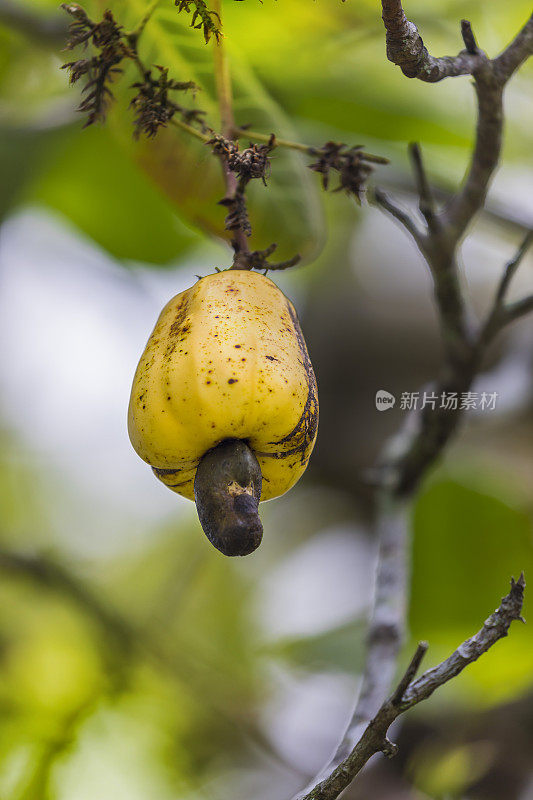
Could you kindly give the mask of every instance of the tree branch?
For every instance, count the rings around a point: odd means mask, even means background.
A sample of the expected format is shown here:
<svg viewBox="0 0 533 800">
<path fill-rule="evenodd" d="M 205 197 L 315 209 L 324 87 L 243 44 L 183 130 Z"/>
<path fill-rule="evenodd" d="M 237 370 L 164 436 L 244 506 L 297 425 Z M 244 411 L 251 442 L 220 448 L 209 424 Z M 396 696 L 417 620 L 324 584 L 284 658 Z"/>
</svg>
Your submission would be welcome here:
<svg viewBox="0 0 533 800">
<path fill-rule="evenodd" d="M 387 58 L 401 68 L 405 76 L 428 82 L 437 82 L 448 77 L 471 74 L 479 63 L 481 55 L 478 51 L 471 53 L 473 38 L 467 30 L 464 34 L 468 40 L 467 49 L 456 56 L 435 58 L 430 55 L 427 50 L 416 26 L 408 20 L 403 10 L 401 0 L 382 0 L 382 17 L 386 30 Z"/>
<path fill-rule="evenodd" d="M 533 296 L 524 298 L 508 305 L 504 304 L 507 294 L 511 282 L 529 248 L 533 245 L 533 229 L 526 236 L 513 258 L 508 262 L 496 291 L 492 307 L 480 335 L 481 342 L 486 345 L 508 324 L 532 310 Z"/>
<path fill-rule="evenodd" d="M 392 217 L 398 221 L 408 231 L 419 247 L 423 247 L 424 235 L 410 215 L 406 210 L 402 208 L 386 193 L 381 189 L 376 187 L 373 194 L 374 201 L 385 211 Z"/>
<path fill-rule="evenodd" d="M 498 80 L 492 62 L 485 60 L 473 73 L 478 109 L 475 146 L 471 161 L 466 173 L 462 188 L 452 199 L 444 214 L 444 223 L 448 228 L 450 246 L 454 247 L 461 239 L 471 221 L 484 204 L 491 179 L 498 165 L 501 151 L 503 124 L 503 96 L 504 84 Z"/>
<path fill-rule="evenodd" d="M 492 647 L 499 640 L 507 636 L 511 624 L 514 620 L 525 622 L 521 615 L 523 603 L 525 584 L 524 576 L 522 573 L 516 582 L 512 577 L 510 592 L 503 598 L 499 607 L 488 617 L 483 626 L 475 635 L 461 644 L 447 659 L 437 666 L 427 671 L 417 680 L 411 683 L 406 689 L 399 705 L 402 712 L 410 708 L 431 696 L 435 690 L 458 675 L 467 666 L 475 661 Z"/>
<path fill-rule="evenodd" d="M 439 72 L 441 78 L 464 73 L 465 68 L 474 78 L 478 104 L 478 119 L 474 152 L 462 187 L 441 212 L 436 209 L 418 146 L 410 146 L 419 198 L 419 207 L 427 226 L 421 233 L 411 216 L 399 210 L 390 197 L 383 203 L 383 192 L 376 191 L 376 202 L 400 222 L 415 240 L 427 263 L 433 279 L 436 305 L 441 328 L 445 359 L 441 373 L 433 388 L 437 394 L 468 392 L 480 367 L 489 339 L 505 325 L 531 311 L 531 298 L 525 298 L 502 309 L 497 303 L 484 325 L 474 327 L 466 295 L 461 284 L 457 250 L 462 237 L 478 211 L 484 206 L 488 187 L 500 158 L 503 123 L 503 92 L 506 81 L 533 50 L 533 16 L 500 56 L 492 61 L 478 48 L 470 24 L 463 20 L 461 28 L 466 50 L 457 56 L 457 67 L 446 72 Z M 389 466 L 397 475 L 396 491 L 404 495 L 412 494 L 428 467 L 435 461 L 454 432 L 462 415 L 462 408 L 425 409 L 410 422 L 410 433 L 401 437 L 403 451 Z M 407 19 L 399 0 L 382 0 L 383 14 L 389 45 L 391 40 L 395 43 L 389 58 L 401 66 L 409 76 L 427 79 L 426 71 L 436 60 L 428 54 L 416 29 Z M 502 279 L 504 292 L 528 244 L 527 239 L 518 255 L 518 261 Z M 417 51 L 416 70 L 409 59 Z"/>
<path fill-rule="evenodd" d="M 417 192 L 419 199 L 419 209 L 427 224 L 429 232 L 436 234 L 440 226 L 440 222 L 436 213 L 436 205 L 423 162 L 421 149 L 418 143 L 414 142 L 409 145 L 409 154 L 411 158 L 416 184 Z"/>
<path fill-rule="evenodd" d="M 433 82 L 460 75 L 473 75 L 478 99 L 478 120 L 474 153 L 461 190 L 453 199 L 445 213 L 449 243 L 453 246 L 459 241 L 475 214 L 483 207 L 490 181 L 499 161 L 503 123 L 503 91 L 506 83 L 516 70 L 533 52 L 533 14 L 519 33 L 502 53 L 492 61 L 478 48 L 469 21 L 462 20 L 461 31 L 466 48 L 455 57 L 434 58 L 429 54 L 415 25 L 407 19 L 400 0 L 382 0 L 383 19 L 386 30 L 387 58 L 399 66 L 407 77 Z"/>
<path fill-rule="evenodd" d="M 468 392 L 481 366 L 489 336 L 508 322 L 533 310 L 533 295 L 506 306 L 502 304 L 509 284 L 532 238 L 528 236 L 501 278 L 493 310 L 484 325 L 474 327 L 459 272 L 457 250 L 462 237 L 477 212 L 484 206 L 489 183 L 499 162 L 503 127 L 503 92 L 506 81 L 533 50 L 533 24 L 531 20 L 498 58 L 491 62 L 478 47 L 469 22 L 462 20 L 461 31 L 465 48 L 457 57 L 433 58 L 426 49 L 416 27 L 405 16 L 400 0 L 382 0 L 388 57 L 408 76 L 433 83 L 447 77 L 469 74 L 474 78 L 478 103 L 478 119 L 474 152 L 463 185 L 442 212 L 437 208 L 418 145 L 410 146 L 421 215 L 426 223 L 422 231 L 414 217 L 377 188 L 374 201 L 405 228 L 417 244 L 428 265 L 432 277 L 444 351 L 443 365 L 432 389 L 437 397 Z M 516 583 L 512 581 L 510 593 L 477 634 L 458 648 L 447 660 L 415 681 L 414 676 L 426 649 L 420 645 L 412 663 L 390 699 L 383 703 L 394 673 L 405 626 L 407 545 L 406 507 L 426 473 L 442 453 L 461 420 L 465 409 L 458 403 L 451 406 L 429 406 L 409 415 L 397 436 L 389 444 L 376 472 L 381 476 L 378 488 L 379 501 L 375 526 L 379 536 L 380 548 L 373 613 L 370 620 L 367 658 L 358 702 L 343 742 L 310 791 L 298 800 L 333 800 L 345 789 L 374 753 L 394 754 L 394 747 L 387 739 L 388 726 L 404 711 L 424 699 L 506 635 L 512 620 L 520 618 L 524 585 L 523 575 Z"/>
<path fill-rule="evenodd" d="M 481 629 L 471 638 L 462 643 L 447 659 L 415 680 L 416 673 L 428 647 L 425 643 L 420 643 L 406 671 L 391 696 L 382 705 L 366 727 L 356 746 L 349 755 L 327 778 L 316 785 L 301 800 L 335 800 L 374 755 L 381 751 L 390 756 L 395 754 L 397 748 L 387 739 L 387 733 L 392 723 L 404 712 L 431 696 L 435 690 L 456 676 L 466 667 L 486 652 L 500 639 L 506 636 L 512 621 L 521 620 L 525 582 L 522 574 L 517 582 L 511 579 L 511 590 L 502 600 L 498 609 L 488 617 Z"/>
</svg>

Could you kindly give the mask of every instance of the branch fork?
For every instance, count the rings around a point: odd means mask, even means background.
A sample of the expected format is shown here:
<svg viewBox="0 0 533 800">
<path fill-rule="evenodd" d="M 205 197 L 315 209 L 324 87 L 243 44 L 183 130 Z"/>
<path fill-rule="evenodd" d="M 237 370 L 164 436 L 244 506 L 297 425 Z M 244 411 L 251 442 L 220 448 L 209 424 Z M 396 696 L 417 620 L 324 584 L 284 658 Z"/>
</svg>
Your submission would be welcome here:
<svg viewBox="0 0 533 800">
<path fill-rule="evenodd" d="M 374 192 L 373 201 L 403 226 L 415 242 L 426 261 L 433 281 L 435 301 L 441 331 L 443 362 L 433 388 L 437 392 L 468 392 L 480 368 L 489 343 L 506 325 L 533 310 L 533 295 L 506 304 L 508 287 L 533 239 L 531 231 L 506 267 L 487 318 L 480 324 L 474 321 L 459 270 L 458 248 L 466 231 L 485 203 L 488 187 L 500 160 L 503 124 L 503 93 L 506 84 L 521 64 L 533 53 L 533 15 L 505 50 L 492 61 L 477 45 L 470 22 L 463 20 L 460 27 L 465 48 L 456 57 L 431 57 L 415 25 L 406 17 L 400 0 L 381 0 L 388 58 L 408 77 L 430 82 L 467 74 L 474 78 L 478 109 L 475 148 L 462 185 L 444 208 L 437 207 L 425 169 L 420 148 L 416 143 L 409 146 L 417 191 L 419 218 L 412 215 L 378 187 Z M 386 447 L 382 460 L 373 471 L 376 494 L 374 528 L 380 547 L 375 588 L 375 599 L 370 621 L 366 661 L 358 700 L 344 739 L 330 762 L 296 800 L 335 800 L 373 755 L 381 751 L 390 757 L 396 751 L 386 735 L 392 722 L 401 714 L 423 700 L 505 636 L 513 620 L 520 620 L 525 579 L 511 580 L 511 590 L 477 634 L 462 644 L 445 662 L 415 678 L 428 646 L 421 642 L 400 682 L 386 701 L 406 628 L 408 523 L 407 508 L 421 481 L 441 455 L 461 420 L 462 410 L 420 411 L 410 415 L 396 437 Z"/>
</svg>

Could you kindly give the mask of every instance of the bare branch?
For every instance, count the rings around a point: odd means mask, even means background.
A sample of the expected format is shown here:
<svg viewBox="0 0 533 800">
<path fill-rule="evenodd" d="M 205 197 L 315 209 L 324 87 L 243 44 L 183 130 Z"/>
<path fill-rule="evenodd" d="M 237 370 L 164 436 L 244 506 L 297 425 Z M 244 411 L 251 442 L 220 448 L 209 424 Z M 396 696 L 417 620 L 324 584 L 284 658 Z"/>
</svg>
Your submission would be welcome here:
<svg viewBox="0 0 533 800">
<path fill-rule="evenodd" d="M 529 56 L 533 55 L 533 13 L 522 29 L 513 40 L 497 58 L 493 62 L 495 71 L 502 83 L 507 82 L 513 74 L 524 62 Z"/>
<path fill-rule="evenodd" d="M 472 28 L 471 23 L 467 20 L 462 19 L 461 22 L 461 33 L 465 46 L 467 52 L 472 55 L 479 55 L 480 51 L 477 44 Z"/>
<path fill-rule="evenodd" d="M 444 224 L 449 228 L 450 246 L 454 246 L 459 242 L 473 218 L 484 205 L 489 185 L 500 159 L 503 125 L 503 92 L 504 86 L 497 78 L 491 63 L 487 60 L 472 73 L 477 96 L 478 114 L 474 151 L 461 190 L 451 201 L 444 215 Z"/>
<path fill-rule="evenodd" d="M 429 54 L 416 26 L 408 20 L 403 10 L 401 0 L 382 0 L 382 17 L 386 30 L 387 58 L 401 68 L 403 73 L 410 78 L 415 78 L 427 82 L 437 82 L 448 77 L 471 74 L 480 62 L 482 55 L 478 49 L 474 54 L 468 49 L 456 56 L 435 58 Z M 472 48 L 473 36 L 468 36 L 467 48 Z"/>
<path fill-rule="evenodd" d="M 513 258 L 508 262 L 496 291 L 492 308 L 480 335 L 480 342 L 485 345 L 506 325 L 532 310 L 533 297 L 527 297 L 506 306 L 505 301 L 508 289 L 512 280 L 528 250 L 533 245 L 533 229 L 526 236 Z"/>
<path fill-rule="evenodd" d="M 429 231 L 434 232 L 440 227 L 439 220 L 436 213 L 436 208 L 434 199 L 424 167 L 420 145 L 412 142 L 409 146 L 409 152 L 413 167 L 419 200 L 419 208 L 420 212 L 426 221 Z"/>
<path fill-rule="evenodd" d="M 503 123 L 503 90 L 506 82 L 533 51 L 533 15 L 520 32 L 504 51 L 492 61 L 478 48 L 470 23 L 464 19 L 461 24 L 461 32 L 466 48 L 455 57 L 435 58 L 429 54 L 415 25 L 407 19 L 400 0 L 382 0 L 382 15 L 386 30 L 387 54 L 389 60 L 398 65 L 407 77 L 433 82 L 461 75 L 473 75 L 478 99 L 478 118 L 475 149 L 460 192 L 452 200 L 445 214 L 445 221 L 449 228 L 449 241 L 452 246 L 460 240 L 473 217 L 483 207 L 490 181 L 498 164 L 500 155 Z"/>
<path fill-rule="evenodd" d="M 394 755 L 395 749 L 386 736 L 393 721 L 404 712 L 432 695 L 435 690 L 456 676 L 467 666 L 486 652 L 500 639 L 506 636 L 512 621 L 522 620 L 521 615 L 525 582 L 522 574 L 518 581 L 511 580 L 511 591 L 502 600 L 498 609 L 488 617 L 481 629 L 471 638 L 462 643 L 447 659 L 436 667 L 427 671 L 418 680 L 412 680 L 428 647 L 423 643 L 419 644 L 416 653 L 391 697 L 383 703 L 364 731 L 356 746 L 348 756 L 327 778 L 316 785 L 301 800 L 335 800 L 374 755 L 380 752 L 390 755 Z"/>
<path fill-rule="evenodd" d="M 530 230 L 526 236 L 512 260 L 506 265 L 503 276 L 497 289 L 495 301 L 495 307 L 501 306 L 505 298 L 510 283 L 528 250 L 533 244 L 533 230 Z"/>
<path fill-rule="evenodd" d="M 380 531 L 380 556 L 366 662 L 360 695 L 350 727 L 334 758 L 317 779 L 315 786 L 300 800 L 335 800 L 374 753 L 394 754 L 394 747 L 386 737 L 390 724 L 400 713 L 425 698 L 506 635 L 511 621 L 520 618 L 524 584 L 522 577 L 511 585 L 511 591 L 480 631 L 444 662 L 414 682 L 414 674 L 426 650 L 422 644 L 391 698 L 383 703 L 394 672 L 406 620 L 400 611 L 405 602 L 406 555 L 400 548 L 408 546 L 405 526 L 400 530 L 401 516 L 391 518 L 391 509 L 403 509 L 431 465 L 437 460 L 462 419 L 463 409 L 458 402 L 451 406 L 429 406 L 407 418 L 405 425 L 389 447 L 381 468 L 381 505 L 376 526 Z M 410 147 L 421 213 L 427 226 L 421 231 L 412 217 L 379 189 L 375 193 L 375 203 L 401 223 L 414 239 L 431 271 L 445 354 L 440 376 L 431 389 L 437 397 L 468 392 L 479 370 L 487 341 L 472 324 L 466 295 L 461 285 L 457 253 L 458 245 L 472 219 L 485 203 L 487 190 L 500 158 L 503 123 L 503 91 L 505 82 L 532 49 L 529 23 L 494 63 L 478 48 L 470 23 L 463 20 L 460 26 L 465 48 L 457 57 L 433 58 L 429 54 L 416 27 L 405 16 L 400 0 L 382 0 L 383 19 L 387 33 L 387 55 L 407 76 L 433 82 L 452 76 L 470 74 L 474 79 L 478 102 L 478 119 L 474 152 L 461 190 L 452 197 L 444 213 L 437 210 L 418 145 Z M 530 241 L 528 237 L 503 277 L 495 299 L 498 323 L 516 318 L 533 309 L 533 296 L 504 307 L 503 301 L 507 288 Z M 383 609 L 387 614 L 396 613 L 388 629 L 381 626 Z"/>
<path fill-rule="evenodd" d="M 428 649 L 428 645 L 427 642 L 420 642 L 418 645 L 414 655 L 403 677 L 399 683 L 391 698 L 391 703 L 396 706 L 401 705 L 404 699 L 404 696 L 411 683 L 415 678 L 418 671 Z"/>
<path fill-rule="evenodd" d="M 406 635 L 406 621 L 408 573 L 407 555 L 408 545 L 408 511 L 404 503 L 393 502 L 387 493 L 383 491 L 374 528 L 378 538 L 379 545 L 374 604 L 367 636 L 367 657 L 359 696 L 354 713 L 343 742 L 337 752 L 334 760 L 338 762 L 352 749 L 368 722 L 373 717 L 390 688 L 396 668 L 396 661 Z"/>
<path fill-rule="evenodd" d="M 376 203 L 395 219 L 399 221 L 410 234 L 419 246 L 423 245 L 424 234 L 418 227 L 408 212 L 403 209 L 382 190 L 376 186 L 374 193 L 374 199 Z"/>
<path fill-rule="evenodd" d="M 404 711 L 431 696 L 435 690 L 456 676 L 467 666 L 472 663 L 491 648 L 496 642 L 507 635 L 511 623 L 516 620 L 524 622 L 521 615 L 525 585 L 523 572 L 517 581 L 511 579 L 511 590 L 502 600 L 499 608 L 488 617 L 483 626 L 474 636 L 464 642 L 443 662 L 434 668 L 427 671 L 406 689 L 401 704 L 401 710 Z"/>
</svg>

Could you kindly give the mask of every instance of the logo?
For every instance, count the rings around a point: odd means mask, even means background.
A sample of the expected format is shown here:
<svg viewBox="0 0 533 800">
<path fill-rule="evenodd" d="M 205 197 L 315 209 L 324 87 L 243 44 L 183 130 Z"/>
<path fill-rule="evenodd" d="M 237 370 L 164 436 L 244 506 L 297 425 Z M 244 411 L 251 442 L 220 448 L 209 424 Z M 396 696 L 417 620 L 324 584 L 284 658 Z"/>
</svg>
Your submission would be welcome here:
<svg viewBox="0 0 533 800">
<path fill-rule="evenodd" d="M 385 390 L 377 390 L 375 397 L 375 405 L 377 410 L 381 411 L 385 411 L 393 408 L 397 399 L 390 393 Z"/>
</svg>

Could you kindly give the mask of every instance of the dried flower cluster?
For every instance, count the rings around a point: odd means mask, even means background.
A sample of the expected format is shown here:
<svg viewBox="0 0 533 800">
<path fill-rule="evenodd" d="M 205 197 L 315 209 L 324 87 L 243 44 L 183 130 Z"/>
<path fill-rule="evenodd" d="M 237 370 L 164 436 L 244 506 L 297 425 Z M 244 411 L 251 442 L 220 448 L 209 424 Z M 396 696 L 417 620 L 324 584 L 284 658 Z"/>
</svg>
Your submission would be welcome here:
<svg viewBox="0 0 533 800">
<path fill-rule="evenodd" d="M 245 190 L 250 181 L 260 179 L 265 186 L 270 173 L 270 153 L 278 144 L 273 134 L 261 144 L 250 142 L 247 148 L 240 150 L 238 140 L 216 133 L 206 123 L 203 110 L 186 108 L 174 101 L 175 93 L 199 89 L 193 81 L 177 81 L 169 78 L 168 67 L 144 64 L 138 52 L 138 40 L 155 7 L 151 9 L 134 31 L 127 33 L 115 20 L 111 11 L 106 11 L 99 22 L 92 21 L 81 6 L 75 3 L 63 3 L 62 8 L 72 17 L 66 49 L 91 45 L 95 51 L 91 56 L 66 63 L 63 67 L 69 69 L 71 85 L 84 78 L 83 99 L 78 110 L 88 114 L 85 126 L 104 120 L 113 95 L 110 86 L 117 74 L 122 72 L 121 61 L 132 61 L 140 74 L 140 79 L 131 86 L 135 93 L 130 103 L 134 113 L 134 135 L 137 139 L 142 133 L 150 138 L 172 121 L 179 124 L 211 146 L 213 152 L 223 163 L 227 179 L 227 196 L 219 203 L 227 208 L 225 228 L 232 233 L 236 260 L 247 269 L 286 269 L 299 261 L 299 255 L 286 262 L 268 264 L 268 258 L 275 249 L 275 244 L 263 251 L 248 251 L 247 239 L 253 234 L 246 203 Z M 321 174 L 324 189 L 328 188 L 331 169 L 339 173 L 339 185 L 335 191 L 344 190 L 360 201 L 365 192 L 367 180 L 372 170 L 371 162 L 386 163 L 384 159 L 365 153 L 361 146 L 350 147 L 344 144 L 328 142 L 322 147 L 309 147 L 289 142 L 279 142 L 285 146 L 304 151 L 317 160 L 309 168 Z M 191 27 L 202 30 L 206 42 L 213 36 L 219 43 L 221 35 L 219 14 L 209 9 L 204 0 L 174 0 L 179 12 L 192 13 Z M 247 126 L 240 126 L 241 135 Z"/>
<path fill-rule="evenodd" d="M 122 27 L 117 24 L 111 12 L 106 11 L 101 22 L 95 24 L 80 5 L 63 3 L 62 7 L 73 19 L 70 25 L 66 49 L 70 50 L 79 45 L 87 46 L 90 41 L 98 52 L 92 57 L 66 63 L 62 67 L 70 70 L 70 84 L 75 83 L 84 76 L 87 80 L 83 90 L 84 97 L 77 110 L 89 114 L 84 127 L 104 119 L 110 102 L 113 98 L 109 85 L 117 74 L 123 71 L 117 66 L 123 59 L 127 52 L 122 39 Z"/>
<path fill-rule="evenodd" d="M 160 127 L 164 127 L 177 112 L 188 121 L 194 120 L 201 122 L 202 115 L 206 113 L 196 109 L 190 110 L 185 109 L 170 99 L 169 92 L 178 91 L 197 90 L 197 85 L 193 82 L 178 82 L 168 78 L 168 68 L 156 65 L 156 69 L 159 70 L 159 76 L 154 78 L 150 69 L 146 72 L 144 81 L 134 83 L 132 87 L 137 89 L 137 93 L 129 105 L 135 110 L 135 137 L 138 138 L 141 133 L 145 133 L 149 138 L 155 136 Z"/>
<path fill-rule="evenodd" d="M 222 35 L 220 27 L 220 18 L 217 12 L 209 10 L 204 0 L 175 0 L 175 4 L 179 12 L 185 11 L 190 14 L 193 5 L 193 14 L 191 23 L 191 27 L 203 30 L 204 37 L 207 44 L 212 35 L 213 35 L 218 43 Z"/>
<path fill-rule="evenodd" d="M 275 145 L 273 135 L 269 143 L 261 145 L 250 143 L 249 147 L 240 152 L 238 142 L 227 138 L 219 134 L 214 134 L 208 143 L 212 148 L 213 153 L 224 161 L 229 169 L 238 179 L 237 185 L 233 194 L 219 202 L 229 210 L 225 220 L 225 229 L 231 231 L 242 231 L 246 237 L 251 236 L 252 231 L 246 206 L 245 191 L 247 184 L 254 179 L 261 179 L 265 186 L 270 167 L 268 155 Z"/>
<path fill-rule="evenodd" d="M 212 146 L 213 154 L 224 157 L 232 172 L 239 178 L 243 188 L 252 179 L 261 179 L 265 185 L 270 169 L 269 154 L 274 146 L 275 139 L 273 134 L 269 143 L 261 145 L 250 143 L 249 147 L 242 151 L 239 150 L 238 142 L 226 138 L 216 133 L 208 143 Z"/>
<path fill-rule="evenodd" d="M 344 190 L 355 197 L 360 202 L 365 194 L 367 181 L 373 170 L 361 145 L 349 147 L 345 144 L 329 141 L 323 147 L 310 149 L 310 153 L 317 157 L 317 161 L 309 166 L 310 169 L 321 174 L 323 187 L 326 191 L 329 186 L 330 174 L 331 170 L 338 172 L 340 180 L 338 186 L 334 191 Z"/>
<path fill-rule="evenodd" d="M 187 123 L 198 123 L 204 130 L 203 110 L 185 108 L 171 99 L 170 93 L 198 89 L 193 81 L 176 81 L 168 78 L 168 68 L 156 66 L 160 73 L 154 77 L 151 70 L 143 64 L 137 51 L 137 37 L 125 33 L 122 26 L 118 25 L 110 11 L 106 11 L 101 21 L 97 23 L 90 19 L 84 9 L 77 4 L 65 3 L 61 6 L 72 17 L 66 49 L 72 49 L 80 44 L 86 47 L 90 43 L 98 52 L 91 57 L 69 62 L 62 66 L 70 71 L 70 83 L 74 84 L 82 78 L 87 78 L 83 91 L 84 97 L 77 110 L 89 114 L 85 126 L 104 120 L 113 95 L 110 86 L 115 76 L 123 70 L 118 66 L 125 58 L 134 61 L 143 78 L 132 85 L 137 91 L 130 104 L 135 113 L 134 134 L 137 138 L 142 132 L 151 138 L 177 114 Z"/>
<path fill-rule="evenodd" d="M 220 201 L 219 204 L 226 207 L 228 210 L 225 220 L 225 229 L 229 231 L 237 231 L 241 230 L 248 237 L 252 235 L 252 230 L 248 214 L 244 192 L 237 190 L 232 197 L 227 197 Z"/>
</svg>

